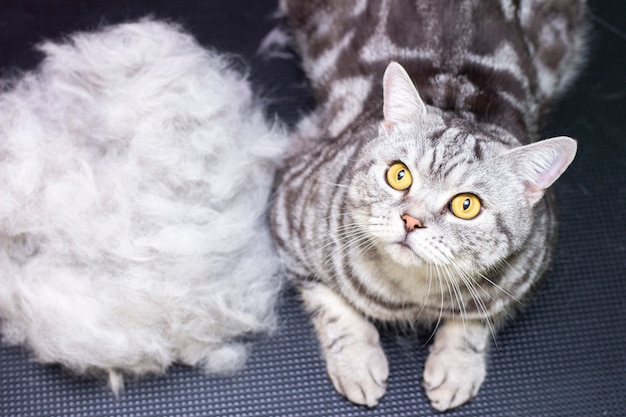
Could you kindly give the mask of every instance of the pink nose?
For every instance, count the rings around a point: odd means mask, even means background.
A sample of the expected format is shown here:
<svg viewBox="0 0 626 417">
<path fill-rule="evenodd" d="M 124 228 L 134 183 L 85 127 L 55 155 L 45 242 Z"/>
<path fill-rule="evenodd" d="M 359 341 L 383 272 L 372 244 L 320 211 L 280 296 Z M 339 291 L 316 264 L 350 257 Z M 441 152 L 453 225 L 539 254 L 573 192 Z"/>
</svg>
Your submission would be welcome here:
<svg viewBox="0 0 626 417">
<path fill-rule="evenodd" d="M 423 223 L 419 220 L 407 214 L 405 214 L 401 216 L 401 217 L 405 225 L 405 230 L 406 228 L 407 233 L 411 232 L 417 228 L 424 228 Z"/>
</svg>

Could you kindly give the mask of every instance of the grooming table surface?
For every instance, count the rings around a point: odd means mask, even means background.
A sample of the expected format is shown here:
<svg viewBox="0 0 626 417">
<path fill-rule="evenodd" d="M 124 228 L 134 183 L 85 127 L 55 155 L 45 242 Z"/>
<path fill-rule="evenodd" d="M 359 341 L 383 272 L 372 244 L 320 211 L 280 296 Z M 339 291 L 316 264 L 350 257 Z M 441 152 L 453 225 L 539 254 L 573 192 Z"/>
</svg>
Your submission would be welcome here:
<svg viewBox="0 0 626 417">
<path fill-rule="evenodd" d="M 544 131 L 544 136 L 569 135 L 580 140 L 577 158 L 556 186 L 561 214 L 560 242 L 556 261 L 536 297 L 499 335 L 490 357 L 488 377 L 476 399 L 446 416 L 507 417 L 520 416 L 573 417 L 626 416 L 626 1 L 596 0 L 592 2 L 592 40 L 588 65 L 570 93 L 562 99 Z M 0 416 L 429 416 L 439 414 L 431 409 L 419 384 L 428 347 L 428 334 L 416 335 L 386 328 L 382 342 L 390 362 L 389 389 L 380 406 L 371 410 L 350 404 L 333 391 L 310 324 L 293 290 L 286 289 L 280 305 L 280 328 L 275 336 L 257 341 L 245 369 L 233 378 L 206 377 L 199 369 L 176 365 L 164 376 L 127 381 L 125 394 L 116 400 L 101 380 L 76 377 L 58 366 L 44 366 L 33 362 L 27 349 L 0 344 Z M 179 22 L 204 45 L 240 55 L 260 93 L 269 100 L 270 111 L 290 124 L 313 105 L 297 59 L 268 59 L 256 54 L 262 39 L 275 25 L 276 0 L 134 0 L 4 0 L 0 6 L 0 70 L 4 76 L 35 66 L 40 58 L 32 46 L 43 39 L 58 39 L 69 32 L 94 29 L 104 23 L 117 23 L 149 15 Z"/>
</svg>

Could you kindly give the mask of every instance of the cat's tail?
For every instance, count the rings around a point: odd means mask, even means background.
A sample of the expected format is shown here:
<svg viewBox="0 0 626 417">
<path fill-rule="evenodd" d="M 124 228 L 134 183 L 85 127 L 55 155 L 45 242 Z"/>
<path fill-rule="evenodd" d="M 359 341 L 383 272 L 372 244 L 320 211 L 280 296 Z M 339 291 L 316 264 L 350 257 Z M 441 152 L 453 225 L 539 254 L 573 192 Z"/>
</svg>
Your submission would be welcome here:
<svg viewBox="0 0 626 417">
<path fill-rule="evenodd" d="M 586 60 L 589 40 L 590 26 L 588 18 L 588 8 L 585 0 L 575 0 L 567 2 L 567 7 L 563 6 L 564 2 L 540 0 L 522 0 L 519 7 L 520 22 L 525 32 L 526 37 L 538 76 L 538 88 L 540 96 L 540 101 L 547 102 L 563 93 L 571 84 L 579 73 Z"/>
</svg>

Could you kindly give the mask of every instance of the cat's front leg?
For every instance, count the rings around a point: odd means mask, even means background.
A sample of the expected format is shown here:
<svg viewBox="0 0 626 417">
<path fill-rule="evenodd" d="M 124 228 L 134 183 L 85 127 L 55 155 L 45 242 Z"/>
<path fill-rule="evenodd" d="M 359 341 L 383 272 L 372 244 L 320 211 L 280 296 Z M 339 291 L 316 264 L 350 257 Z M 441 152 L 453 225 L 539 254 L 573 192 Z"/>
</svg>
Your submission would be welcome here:
<svg viewBox="0 0 626 417">
<path fill-rule="evenodd" d="M 486 376 L 486 358 L 490 335 L 489 328 L 479 321 L 468 320 L 464 322 L 450 320 L 442 325 L 437 332 L 424 368 L 423 381 L 423 386 L 433 408 L 443 411 L 460 406 L 476 396 Z"/>
<path fill-rule="evenodd" d="M 326 362 L 328 374 L 336 390 L 352 402 L 370 407 L 376 406 L 386 390 L 388 374 L 388 363 L 379 341 L 379 335 L 375 326 L 343 299 L 340 295 L 321 283 L 308 283 L 301 287 L 302 298 L 311 316 Z"/>
</svg>

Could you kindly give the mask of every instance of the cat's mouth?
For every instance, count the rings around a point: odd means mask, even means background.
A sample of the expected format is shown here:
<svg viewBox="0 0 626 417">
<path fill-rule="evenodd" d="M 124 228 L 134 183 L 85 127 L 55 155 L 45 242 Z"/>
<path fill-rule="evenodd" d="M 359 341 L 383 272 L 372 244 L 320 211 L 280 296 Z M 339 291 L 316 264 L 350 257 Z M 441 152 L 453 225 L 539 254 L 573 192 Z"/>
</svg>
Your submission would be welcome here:
<svg viewBox="0 0 626 417">
<path fill-rule="evenodd" d="M 415 254 L 417 255 L 411 246 L 405 241 L 400 241 L 402 242 L 398 242 L 395 244 L 400 246 L 400 247 L 410 251 Z"/>
<path fill-rule="evenodd" d="M 406 266 L 418 266 L 423 264 L 425 260 L 411 245 L 404 240 L 391 244 L 388 250 L 392 258 L 396 263 Z"/>
</svg>

